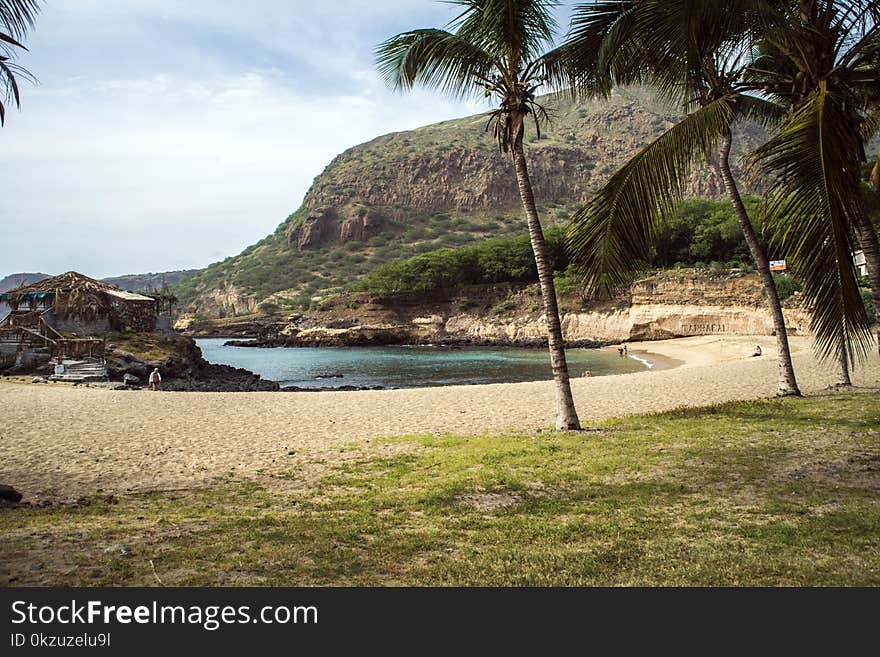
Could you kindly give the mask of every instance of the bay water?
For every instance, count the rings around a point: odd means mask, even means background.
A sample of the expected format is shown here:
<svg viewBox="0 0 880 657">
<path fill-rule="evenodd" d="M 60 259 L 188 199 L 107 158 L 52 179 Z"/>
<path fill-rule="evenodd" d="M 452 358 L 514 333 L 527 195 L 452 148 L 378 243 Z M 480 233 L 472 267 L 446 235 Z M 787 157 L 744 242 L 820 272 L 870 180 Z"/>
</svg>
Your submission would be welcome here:
<svg viewBox="0 0 880 657">
<path fill-rule="evenodd" d="M 246 369 L 261 375 L 265 379 L 277 381 L 284 387 L 317 388 L 347 386 L 366 387 L 403 388 L 532 381 L 552 379 L 549 352 L 545 349 L 532 349 L 485 347 L 440 347 L 418 346 L 308 348 L 260 348 L 224 346 L 225 339 L 198 339 L 197 343 L 207 361 Z M 569 349 L 566 354 L 572 378 L 582 377 L 586 370 L 595 376 L 643 371 L 652 365 L 641 356 L 620 357 L 616 349 Z"/>
</svg>

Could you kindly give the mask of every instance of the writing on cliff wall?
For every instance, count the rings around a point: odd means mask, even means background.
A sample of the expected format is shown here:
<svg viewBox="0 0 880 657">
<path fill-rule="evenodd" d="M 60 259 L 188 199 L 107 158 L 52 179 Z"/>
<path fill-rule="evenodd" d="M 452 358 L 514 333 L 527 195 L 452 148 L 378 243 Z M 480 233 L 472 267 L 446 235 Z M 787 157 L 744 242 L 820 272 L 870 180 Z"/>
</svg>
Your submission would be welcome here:
<svg viewBox="0 0 880 657">
<path fill-rule="evenodd" d="M 724 324 L 707 323 L 705 324 L 684 324 L 680 327 L 683 334 L 696 335 L 708 334 L 725 333 L 727 332 L 727 326 Z"/>
</svg>

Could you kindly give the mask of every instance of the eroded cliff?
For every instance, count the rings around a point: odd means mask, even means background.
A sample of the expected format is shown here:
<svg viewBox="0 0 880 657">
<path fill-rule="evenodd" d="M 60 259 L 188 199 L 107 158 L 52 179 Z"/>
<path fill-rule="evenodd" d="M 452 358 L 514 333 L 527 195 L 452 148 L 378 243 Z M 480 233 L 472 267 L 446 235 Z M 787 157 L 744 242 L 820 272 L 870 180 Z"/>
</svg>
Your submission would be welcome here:
<svg viewBox="0 0 880 657">
<path fill-rule="evenodd" d="M 375 297 L 364 294 L 339 295 L 326 300 L 316 310 L 272 321 L 256 322 L 243 330 L 241 324 L 227 335 L 257 337 L 261 346 L 329 346 L 418 343 L 475 344 L 542 344 L 547 335 L 538 286 L 507 285 L 467 288 L 452 295 L 429 298 L 414 296 Z M 570 345 L 659 339 L 700 335 L 771 335 L 774 331 L 757 274 L 731 270 L 712 273 L 702 270 L 671 270 L 634 283 L 627 292 L 614 299 L 589 303 L 574 295 L 563 296 L 561 307 L 564 336 Z M 785 312 L 791 334 L 809 333 L 809 318 L 792 298 Z M 224 331 L 211 322 L 191 327 L 195 335 L 218 336 Z"/>
</svg>

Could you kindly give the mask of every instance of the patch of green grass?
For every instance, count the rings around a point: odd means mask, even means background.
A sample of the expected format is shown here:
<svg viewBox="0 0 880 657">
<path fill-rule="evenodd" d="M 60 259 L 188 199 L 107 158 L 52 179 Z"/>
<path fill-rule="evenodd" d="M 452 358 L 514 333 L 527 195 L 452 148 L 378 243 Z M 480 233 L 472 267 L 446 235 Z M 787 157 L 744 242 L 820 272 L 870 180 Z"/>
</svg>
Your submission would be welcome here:
<svg viewBox="0 0 880 657">
<path fill-rule="evenodd" d="M 229 481 L 211 489 L 186 493 L 124 496 L 117 505 L 6 510 L 0 513 L 0 528 L 9 557 L 0 568 L 0 575 L 19 577 L 17 583 L 107 585 L 156 583 L 150 560 L 164 584 L 193 585 L 880 585 L 880 392 L 875 390 L 796 399 L 747 402 L 612 420 L 589 432 L 462 436 L 418 436 L 382 440 L 378 453 L 359 444 L 344 446 L 346 455 L 315 483 L 294 494 L 270 482 Z M 117 542 L 132 546 L 132 557 L 120 557 L 102 551 Z M 44 560 L 53 567 L 34 573 L 27 561 Z M 289 481 L 301 476 L 300 470 L 290 470 Z"/>
</svg>

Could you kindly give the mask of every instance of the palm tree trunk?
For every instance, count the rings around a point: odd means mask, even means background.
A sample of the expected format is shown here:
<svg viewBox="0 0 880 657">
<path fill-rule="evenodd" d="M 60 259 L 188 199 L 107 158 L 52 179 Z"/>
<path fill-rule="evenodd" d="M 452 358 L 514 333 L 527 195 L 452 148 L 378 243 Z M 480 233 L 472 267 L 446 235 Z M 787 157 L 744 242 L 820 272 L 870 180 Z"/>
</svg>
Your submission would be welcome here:
<svg viewBox="0 0 880 657">
<path fill-rule="evenodd" d="M 852 385 L 850 376 L 847 347 L 846 334 L 843 321 L 841 322 L 837 348 L 837 381 L 834 387 L 851 387 Z"/>
<path fill-rule="evenodd" d="M 862 212 L 857 227 L 857 235 L 865 258 L 868 277 L 870 284 L 877 326 L 878 353 L 880 353 L 880 243 L 875 229 L 868 217 Z"/>
<path fill-rule="evenodd" d="M 720 168 L 723 181 L 760 277 L 767 297 L 776 336 L 779 368 L 777 396 L 800 396 L 791 357 L 784 316 L 778 294 L 769 265 L 768 259 L 757 238 L 730 168 L 729 160 L 733 134 L 728 129 L 723 136 L 720 148 Z"/>
<path fill-rule="evenodd" d="M 528 227 L 539 278 L 548 328 L 548 340 L 552 369 L 556 386 L 556 430 L 577 430 L 581 429 L 570 386 L 569 375 L 564 349 L 564 341 L 554 285 L 552 268 L 548 259 L 546 245 L 535 202 L 521 139 L 516 139 L 512 147 L 514 164 L 520 195 L 528 223 Z"/>
</svg>

